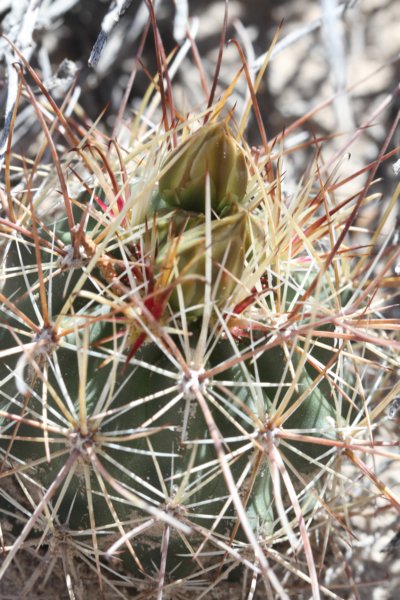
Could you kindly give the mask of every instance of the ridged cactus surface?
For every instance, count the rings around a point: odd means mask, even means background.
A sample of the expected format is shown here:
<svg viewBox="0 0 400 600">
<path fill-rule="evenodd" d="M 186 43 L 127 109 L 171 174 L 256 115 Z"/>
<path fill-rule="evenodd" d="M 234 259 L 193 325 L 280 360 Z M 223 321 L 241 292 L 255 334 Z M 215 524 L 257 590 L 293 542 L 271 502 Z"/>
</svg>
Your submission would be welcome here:
<svg viewBox="0 0 400 600">
<path fill-rule="evenodd" d="M 1 477 L 8 483 L 1 496 L 1 512 L 12 524 L 0 574 L 3 578 L 19 553 L 32 546 L 43 554 L 63 544 L 74 564 L 84 565 L 104 598 L 221 598 L 223 585 L 238 585 L 244 595 L 255 589 L 271 598 L 288 598 L 293 580 L 301 582 L 316 599 L 327 593 L 318 571 L 322 532 L 326 526 L 347 530 L 344 491 L 349 483 L 342 471 L 343 462 L 357 463 L 356 450 L 368 441 L 373 422 L 384 408 L 371 409 L 374 395 L 363 389 L 364 367 L 382 357 L 360 333 L 374 310 L 369 300 L 373 287 L 365 273 L 364 258 L 337 243 L 351 215 L 351 205 L 331 203 L 317 168 L 311 168 L 307 183 L 289 200 L 281 191 L 281 171 L 269 155 L 252 154 L 236 125 L 211 112 L 211 121 L 192 123 L 192 131 L 158 132 L 136 139 L 130 151 L 103 148 L 97 138 L 75 148 L 79 158 L 65 157 L 56 178 L 51 171 L 34 193 L 29 189 L 12 199 L 2 223 L 1 344 Z M 83 597 L 83 580 L 67 571 L 76 597 Z M 56 202 L 60 181 L 71 190 Z M 29 581 L 21 586 L 26 595 L 34 589 Z"/>
</svg>

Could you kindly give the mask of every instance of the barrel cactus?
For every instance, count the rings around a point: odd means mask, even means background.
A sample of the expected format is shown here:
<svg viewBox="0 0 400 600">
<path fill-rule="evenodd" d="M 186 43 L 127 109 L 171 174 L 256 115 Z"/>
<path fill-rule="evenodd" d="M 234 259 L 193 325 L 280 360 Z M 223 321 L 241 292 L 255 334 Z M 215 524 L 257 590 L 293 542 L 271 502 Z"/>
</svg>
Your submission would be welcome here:
<svg viewBox="0 0 400 600">
<path fill-rule="evenodd" d="M 378 366 L 385 378 L 396 360 L 388 337 L 385 353 L 371 341 L 370 328 L 384 331 L 371 298 L 380 291 L 381 279 L 373 280 L 367 257 L 344 245 L 346 231 L 353 220 L 353 203 L 330 200 L 330 182 L 321 180 L 316 163 L 296 193 L 288 198 L 281 190 L 280 161 L 250 149 L 234 123 L 220 118 L 220 106 L 210 109 L 206 126 L 199 117 L 174 132 L 133 129 L 131 147 L 124 155 L 116 145 L 103 148 L 97 134 L 81 145 L 67 119 L 60 119 L 65 137 L 75 143 L 75 155 L 56 160 L 56 174 L 31 173 L 24 188 L 9 194 L 1 222 L 3 264 L 1 290 L 1 478 L 7 483 L 1 493 L 1 511 L 8 524 L 1 575 L 5 580 L 16 556 L 30 549 L 48 557 L 21 586 L 22 595 L 32 597 L 37 581 L 45 582 L 61 556 L 70 597 L 86 597 L 85 580 L 106 598 L 221 598 L 228 588 L 235 597 L 288 597 L 296 580 L 317 598 L 329 592 L 319 560 L 330 529 L 344 528 L 351 501 L 344 464 L 355 465 L 379 487 L 380 482 L 361 462 L 359 453 L 375 448 L 370 433 L 392 396 L 379 401 L 375 385 L 363 383 Z M 397 502 L 383 484 L 379 489 L 389 503 Z"/>
</svg>

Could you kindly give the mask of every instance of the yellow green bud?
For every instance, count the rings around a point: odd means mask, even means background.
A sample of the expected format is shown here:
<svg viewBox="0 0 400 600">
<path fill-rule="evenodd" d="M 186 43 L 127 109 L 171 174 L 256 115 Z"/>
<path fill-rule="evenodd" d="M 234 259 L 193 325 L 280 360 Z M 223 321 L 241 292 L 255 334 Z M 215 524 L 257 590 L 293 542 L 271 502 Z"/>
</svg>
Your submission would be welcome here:
<svg viewBox="0 0 400 600">
<path fill-rule="evenodd" d="M 190 316 L 197 316 L 202 314 L 204 308 L 206 284 L 206 266 L 207 256 L 211 257 L 211 300 L 216 303 L 219 307 L 223 307 L 234 291 L 243 272 L 245 262 L 245 254 L 250 242 L 250 237 L 248 231 L 248 215 L 244 210 L 233 215 L 211 222 L 211 252 L 207 255 L 206 248 L 206 222 L 185 230 L 181 236 L 169 238 L 168 242 L 161 247 L 157 259 L 157 263 L 160 273 L 169 273 L 168 284 L 176 285 L 169 299 L 169 304 L 173 310 L 180 310 L 178 285 L 181 289 L 185 308 L 190 310 Z"/>
<path fill-rule="evenodd" d="M 209 174 L 210 185 L 211 207 L 216 214 L 220 216 L 231 214 L 236 211 L 236 205 L 242 201 L 246 191 L 248 176 L 245 158 L 242 150 L 236 144 L 232 135 L 223 123 L 207 125 L 191 136 L 180 146 L 169 155 L 163 165 L 162 169 L 166 169 L 159 182 L 159 188 L 160 196 L 168 206 L 201 213 L 205 213 L 206 174 Z"/>
</svg>

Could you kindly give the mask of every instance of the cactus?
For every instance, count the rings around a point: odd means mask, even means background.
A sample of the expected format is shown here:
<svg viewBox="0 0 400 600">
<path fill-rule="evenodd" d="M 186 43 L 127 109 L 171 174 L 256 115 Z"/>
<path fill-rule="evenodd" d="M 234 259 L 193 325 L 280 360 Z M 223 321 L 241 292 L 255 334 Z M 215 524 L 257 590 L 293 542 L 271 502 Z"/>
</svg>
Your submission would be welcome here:
<svg viewBox="0 0 400 600">
<path fill-rule="evenodd" d="M 220 105 L 210 109 L 209 125 L 187 134 L 172 150 L 170 130 L 137 137 L 121 165 L 121 151 L 102 151 L 100 137 L 78 147 L 78 165 L 57 160 L 58 175 L 48 174 L 34 193 L 30 179 L 21 195 L 11 194 L 1 224 L 3 264 L 1 292 L 1 477 L 8 482 L 1 494 L 1 512 L 12 523 L 0 575 L 5 578 L 14 558 L 32 545 L 44 549 L 67 547 L 71 562 L 95 574 L 94 586 L 106 597 L 148 598 L 217 597 L 228 582 L 250 595 L 254 587 L 271 597 L 288 598 L 294 580 L 306 586 L 315 599 L 328 592 L 319 562 L 320 536 L 328 519 L 332 528 L 344 527 L 353 500 L 342 464 L 356 465 L 394 507 L 399 502 L 361 459 L 362 452 L 379 452 L 370 434 L 396 391 L 380 399 L 373 385 L 364 388 L 367 364 L 384 378 L 396 360 L 387 325 L 370 299 L 380 293 L 383 278 L 375 277 L 366 257 L 342 243 L 354 217 L 352 201 L 329 205 L 330 181 L 320 181 L 317 163 L 295 197 L 288 203 L 280 188 L 279 160 L 253 153 L 219 116 Z M 76 597 L 85 597 L 84 583 L 73 570 L 66 570 Z M 63 199 L 54 212 L 47 201 L 61 184 Z M 30 594 L 40 571 L 22 586 L 22 594 Z M 66 137 L 75 135 L 64 117 L 61 124 Z M 388 342 L 380 349 L 371 327 Z M 386 254 L 384 269 L 393 262 L 393 254 Z M 65 186 L 72 178 L 74 191 Z"/>
</svg>

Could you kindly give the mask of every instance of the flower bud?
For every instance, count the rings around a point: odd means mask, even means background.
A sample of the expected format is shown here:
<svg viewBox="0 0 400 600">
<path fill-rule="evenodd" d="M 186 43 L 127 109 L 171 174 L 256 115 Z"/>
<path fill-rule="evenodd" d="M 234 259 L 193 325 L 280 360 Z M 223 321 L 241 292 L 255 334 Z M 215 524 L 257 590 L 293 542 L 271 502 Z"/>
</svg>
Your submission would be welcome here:
<svg viewBox="0 0 400 600">
<path fill-rule="evenodd" d="M 180 237 L 170 238 L 167 243 L 163 245 L 157 258 L 157 263 L 160 271 L 165 270 L 170 271 L 168 283 L 179 285 L 182 291 L 185 308 L 190 310 L 190 316 L 200 316 L 204 310 L 206 281 L 205 277 L 207 256 L 206 247 L 206 223 L 187 229 Z M 248 230 L 248 215 L 244 210 L 233 215 L 211 222 L 211 300 L 222 308 L 234 291 L 243 272 L 245 255 L 250 242 Z M 174 289 L 168 302 L 173 310 L 180 310 L 178 289 Z"/>
<path fill-rule="evenodd" d="M 160 196 L 168 206 L 201 213 L 205 213 L 206 174 L 209 173 L 210 185 L 211 207 L 218 216 L 232 214 L 236 209 L 235 205 L 241 202 L 246 192 L 248 176 L 246 164 L 243 152 L 235 143 L 234 138 L 223 123 L 207 125 L 191 136 L 179 147 L 169 155 L 163 165 L 163 169 L 167 169 L 160 179 L 159 184 Z"/>
</svg>

